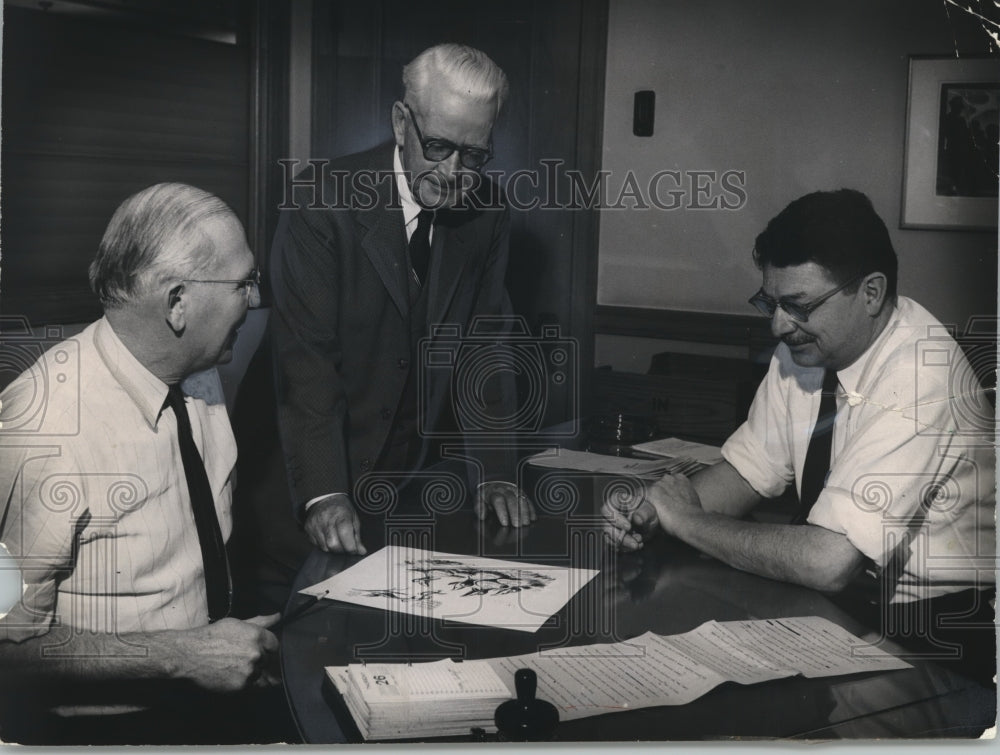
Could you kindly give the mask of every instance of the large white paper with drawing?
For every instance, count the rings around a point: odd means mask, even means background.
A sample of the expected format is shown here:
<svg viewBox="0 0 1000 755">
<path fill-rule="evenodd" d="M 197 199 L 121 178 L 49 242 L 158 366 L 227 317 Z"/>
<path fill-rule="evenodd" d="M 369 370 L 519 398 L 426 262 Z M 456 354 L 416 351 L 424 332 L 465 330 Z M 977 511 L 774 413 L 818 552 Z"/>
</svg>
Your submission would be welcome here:
<svg viewBox="0 0 1000 755">
<path fill-rule="evenodd" d="M 627 642 L 561 648 L 525 655 L 476 661 L 357 665 L 326 668 L 366 738 L 386 739 L 467 734 L 470 726 L 481 726 L 492 731 L 492 712 L 503 699 L 514 696 L 514 673 L 521 668 L 534 668 L 538 678 L 537 697 L 557 706 L 561 721 L 659 705 L 681 705 L 695 700 L 725 681 L 751 684 L 801 674 L 809 678 L 908 668 L 909 664 L 860 639 L 820 616 L 791 618 L 726 622 L 710 621 L 683 635 L 660 636 L 650 632 Z"/>
<path fill-rule="evenodd" d="M 387 546 L 340 573 L 301 591 L 306 594 L 319 595 L 346 602 L 437 619 L 533 632 L 558 611 L 599 572 L 592 570 L 524 563 L 394 546 Z"/>
</svg>

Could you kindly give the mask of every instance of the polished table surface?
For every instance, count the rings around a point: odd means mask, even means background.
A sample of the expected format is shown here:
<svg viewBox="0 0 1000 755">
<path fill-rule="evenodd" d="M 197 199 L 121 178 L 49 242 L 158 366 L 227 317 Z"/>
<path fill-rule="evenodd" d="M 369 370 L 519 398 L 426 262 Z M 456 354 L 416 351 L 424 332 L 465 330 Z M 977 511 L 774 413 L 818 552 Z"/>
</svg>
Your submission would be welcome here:
<svg viewBox="0 0 1000 755">
<path fill-rule="evenodd" d="M 363 538 L 370 554 L 387 543 L 447 552 L 601 570 L 599 575 L 535 633 L 423 619 L 325 599 L 282 630 L 282 668 L 290 705 L 306 743 L 359 742 L 357 731 L 344 708 L 324 685 L 324 666 L 364 661 L 426 661 L 446 657 L 472 659 L 522 654 L 544 648 L 625 640 L 651 630 L 660 634 L 684 633 L 706 622 L 819 615 L 872 642 L 875 636 L 818 592 L 739 572 L 667 537 L 657 538 L 636 554 L 619 554 L 605 546 L 593 500 L 600 500 L 611 478 L 573 479 L 575 472 L 534 481 L 545 513 L 530 528 L 501 528 L 493 518 L 482 524 L 467 507 L 454 512 L 454 504 L 436 506 L 433 494 L 408 511 L 363 517 Z M 901 654 L 914 666 L 910 669 L 818 679 L 795 677 L 749 686 L 725 683 L 692 703 L 615 713 L 560 723 L 554 738 L 565 741 L 705 740 L 774 738 L 975 737 L 995 721 L 996 693 L 931 661 L 905 655 L 900 647 L 887 642 L 884 649 Z M 314 584 L 358 562 L 358 557 L 312 552 L 296 578 L 295 590 Z M 286 613 L 305 599 L 293 592 Z"/>
</svg>

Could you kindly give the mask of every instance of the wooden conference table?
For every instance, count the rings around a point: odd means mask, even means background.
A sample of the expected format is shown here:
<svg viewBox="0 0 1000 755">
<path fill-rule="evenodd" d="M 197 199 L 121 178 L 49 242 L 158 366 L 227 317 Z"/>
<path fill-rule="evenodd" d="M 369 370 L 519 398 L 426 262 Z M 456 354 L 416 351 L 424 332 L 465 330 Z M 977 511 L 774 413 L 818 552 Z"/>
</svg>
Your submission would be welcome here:
<svg viewBox="0 0 1000 755">
<path fill-rule="evenodd" d="M 637 554 L 619 554 L 604 546 L 596 505 L 612 478 L 549 470 L 528 480 L 540 509 L 547 511 L 528 529 L 501 528 L 493 518 L 481 524 L 467 505 L 455 510 L 455 501 L 432 500 L 376 516 L 363 516 L 362 532 L 369 554 L 387 543 L 447 552 L 601 570 L 599 574 L 536 633 L 427 620 L 334 601 L 322 601 L 283 629 L 281 661 L 289 702 L 306 743 L 360 742 L 350 716 L 325 685 L 324 667 L 363 661 L 427 661 L 447 657 L 472 659 L 529 653 L 541 648 L 626 640 L 650 630 L 660 634 L 684 633 L 705 622 L 819 615 L 872 642 L 874 636 L 818 592 L 738 572 L 662 535 Z M 725 683 L 691 704 L 622 712 L 560 723 L 554 738 L 563 741 L 711 740 L 769 738 L 976 737 L 995 721 L 997 693 L 923 658 L 906 656 L 912 669 L 819 679 L 795 677 L 749 686 Z M 297 575 L 295 590 L 314 584 L 356 563 L 359 558 L 313 552 Z M 293 591 L 287 612 L 306 599 Z M 885 649 L 905 655 L 900 647 L 886 642 Z"/>
</svg>

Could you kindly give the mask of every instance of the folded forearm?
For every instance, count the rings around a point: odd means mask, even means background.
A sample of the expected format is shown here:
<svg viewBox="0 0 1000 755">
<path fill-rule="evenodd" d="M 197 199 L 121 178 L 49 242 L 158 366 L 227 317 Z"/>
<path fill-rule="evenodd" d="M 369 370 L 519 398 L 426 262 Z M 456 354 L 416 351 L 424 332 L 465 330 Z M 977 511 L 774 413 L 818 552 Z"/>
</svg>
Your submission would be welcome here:
<svg viewBox="0 0 1000 755">
<path fill-rule="evenodd" d="M 165 679 L 174 677 L 179 668 L 177 643 L 171 640 L 168 632 L 115 634 L 80 632 L 67 627 L 55 627 L 44 635 L 20 642 L 8 641 L 0 642 L 0 665 L 4 684 L 33 683 L 62 683 Z"/>
<path fill-rule="evenodd" d="M 276 658 L 277 640 L 265 627 L 278 617 L 274 615 L 244 621 L 228 618 L 207 626 L 181 630 L 167 630 L 119 635 L 81 632 L 64 627 L 55 627 L 46 634 L 20 643 L 9 641 L 0 642 L 0 666 L 5 671 L 0 682 L 45 684 L 58 683 L 175 680 L 192 683 L 203 689 L 218 692 L 234 691 L 270 678 L 269 665 Z"/>
<path fill-rule="evenodd" d="M 687 543 L 735 568 L 769 578 L 801 585 L 826 592 L 835 592 L 843 589 L 863 561 L 863 557 L 843 535 L 808 525 L 765 524 L 738 520 L 724 515 L 691 509 L 667 512 L 658 507 L 660 524 L 664 530 Z"/>
</svg>

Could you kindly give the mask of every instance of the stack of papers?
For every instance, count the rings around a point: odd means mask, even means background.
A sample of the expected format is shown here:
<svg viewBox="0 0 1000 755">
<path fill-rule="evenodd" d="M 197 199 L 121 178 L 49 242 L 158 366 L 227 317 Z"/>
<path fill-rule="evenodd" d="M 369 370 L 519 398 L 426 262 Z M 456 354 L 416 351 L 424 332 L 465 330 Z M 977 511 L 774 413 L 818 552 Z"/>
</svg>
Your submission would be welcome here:
<svg viewBox="0 0 1000 755">
<path fill-rule="evenodd" d="M 446 736 L 467 736 L 474 726 L 495 732 L 494 713 L 497 707 L 514 696 L 490 665 L 483 662 L 463 663 L 446 660 L 415 664 L 370 664 L 326 668 L 328 676 L 340 692 L 363 737 L 367 740 L 381 740 Z"/>
<path fill-rule="evenodd" d="M 528 462 L 533 466 L 564 470 L 574 470 L 594 473 L 634 477 L 649 479 L 658 479 L 668 472 L 672 472 L 677 465 L 664 458 L 642 459 L 605 455 L 589 452 L 576 451 L 559 448 L 552 448 L 528 458 Z"/>
<path fill-rule="evenodd" d="M 472 726 L 494 732 L 493 715 L 497 705 L 514 696 L 514 675 L 520 667 L 535 670 L 538 679 L 537 698 L 555 704 L 561 721 L 652 706 L 687 704 L 727 681 L 748 685 L 797 675 L 813 678 L 868 672 L 881 672 L 909 668 L 909 664 L 864 641 L 826 619 L 816 616 L 722 622 L 710 621 L 684 634 L 664 636 L 649 633 L 625 642 L 558 648 L 526 655 L 456 663 L 449 660 L 430 663 L 353 665 L 326 669 L 366 739 L 389 739 L 468 735 Z"/>
<path fill-rule="evenodd" d="M 633 449 L 640 452 L 675 460 L 690 460 L 706 466 L 712 465 L 722 461 L 721 448 L 715 446 L 682 440 L 677 438 L 665 438 L 633 445 Z"/>
</svg>

